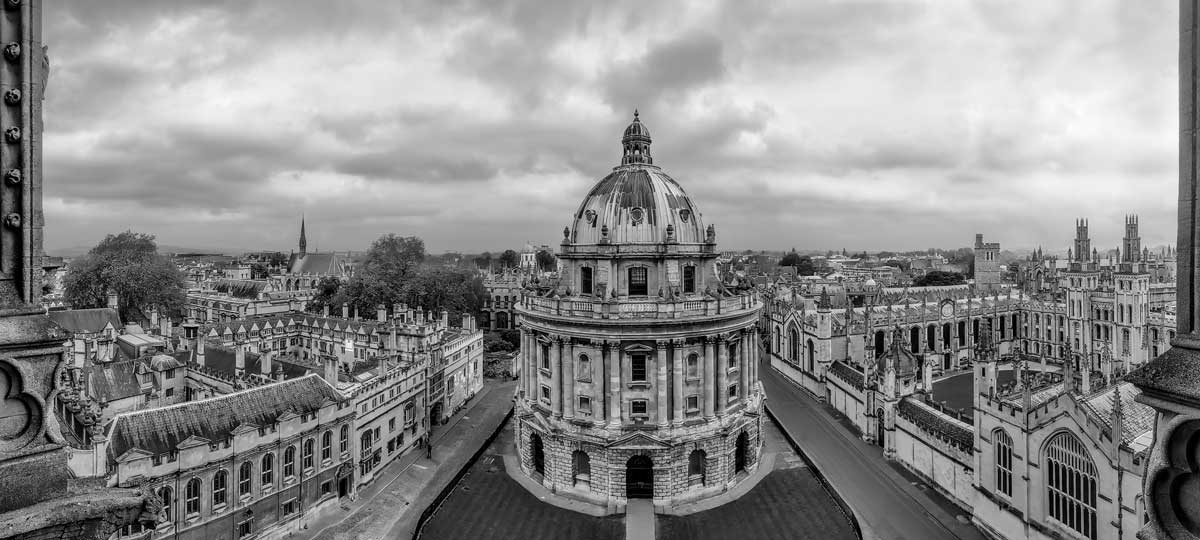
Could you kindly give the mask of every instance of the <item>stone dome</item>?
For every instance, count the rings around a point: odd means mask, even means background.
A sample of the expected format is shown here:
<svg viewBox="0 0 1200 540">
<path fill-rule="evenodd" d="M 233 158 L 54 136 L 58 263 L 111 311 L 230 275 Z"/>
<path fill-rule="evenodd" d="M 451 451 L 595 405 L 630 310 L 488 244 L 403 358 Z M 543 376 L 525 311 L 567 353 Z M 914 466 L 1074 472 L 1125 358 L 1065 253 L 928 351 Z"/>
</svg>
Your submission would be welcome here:
<svg viewBox="0 0 1200 540">
<path fill-rule="evenodd" d="M 575 213 L 568 240 L 576 244 L 660 244 L 666 242 L 676 242 L 682 244 L 700 244 L 708 242 L 708 233 L 699 210 L 694 202 L 677 182 L 652 163 L 649 147 L 651 141 L 648 129 L 643 125 L 635 112 L 634 120 L 625 130 L 622 142 L 624 153 L 621 164 L 592 187 Z"/>
</svg>

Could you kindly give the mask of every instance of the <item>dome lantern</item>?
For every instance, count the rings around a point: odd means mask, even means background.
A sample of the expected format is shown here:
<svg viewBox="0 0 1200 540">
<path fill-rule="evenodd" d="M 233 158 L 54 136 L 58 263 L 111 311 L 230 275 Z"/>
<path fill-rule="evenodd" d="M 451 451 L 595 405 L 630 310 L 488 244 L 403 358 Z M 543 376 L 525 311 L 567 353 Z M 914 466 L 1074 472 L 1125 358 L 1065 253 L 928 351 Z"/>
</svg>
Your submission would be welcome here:
<svg viewBox="0 0 1200 540">
<path fill-rule="evenodd" d="M 651 138 L 648 130 L 640 121 L 638 112 L 635 108 L 634 119 L 625 130 L 622 140 L 623 152 L 622 165 L 638 163 L 654 164 L 650 153 Z"/>
</svg>

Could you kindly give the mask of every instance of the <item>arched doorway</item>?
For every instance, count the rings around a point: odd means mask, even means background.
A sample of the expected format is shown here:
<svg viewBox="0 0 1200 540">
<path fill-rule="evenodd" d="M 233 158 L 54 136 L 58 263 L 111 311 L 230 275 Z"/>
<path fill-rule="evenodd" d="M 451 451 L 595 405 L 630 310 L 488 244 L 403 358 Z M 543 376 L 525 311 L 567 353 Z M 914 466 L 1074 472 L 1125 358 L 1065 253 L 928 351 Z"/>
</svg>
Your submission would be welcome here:
<svg viewBox="0 0 1200 540">
<path fill-rule="evenodd" d="M 442 414 L 442 401 L 437 401 L 439 402 L 434 403 L 430 411 L 430 426 L 438 425 L 440 422 Z"/>
<path fill-rule="evenodd" d="M 653 498 L 653 464 L 650 458 L 644 455 L 636 455 L 627 460 L 626 481 L 626 492 L 627 498 Z"/>
<path fill-rule="evenodd" d="M 876 423 L 877 425 L 876 444 L 882 447 L 885 445 L 884 436 L 884 414 L 882 408 L 876 410 Z"/>
<path fill-rule="evenodd" d="M 735 448 L 735 473 L 742 472 L 746 470 L 748 454 L 748 447 L 749 443 L 748 438 L 748 434 L 743 430 L 737 437 Z"/>
<path fill-rule="evenodd" d="M 538 474 L 545 475 L 545 459 L 543 442 L 539 434 L 531 434 L 531 447 L 532 463 L 534 471 Z"/>
</svg>

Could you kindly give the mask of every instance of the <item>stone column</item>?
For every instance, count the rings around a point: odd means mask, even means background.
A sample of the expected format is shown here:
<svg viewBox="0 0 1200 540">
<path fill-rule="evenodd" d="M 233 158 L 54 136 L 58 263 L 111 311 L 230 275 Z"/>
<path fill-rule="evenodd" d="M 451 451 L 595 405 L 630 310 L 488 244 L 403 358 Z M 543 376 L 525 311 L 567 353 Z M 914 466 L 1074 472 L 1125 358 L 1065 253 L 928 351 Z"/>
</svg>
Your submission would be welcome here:
<svg viewBox="0 0 1200 540">
<path fill-rule="evenodd" d="M 704 345 L 704 353 L 703 384 L 704 394 L 702 397 L 705 419 L 710 421 L 714 416 L 714 386 L 716 369 L 713 349 L 714 345 L 714 339 L 710 336 L 705 338 Z"/>
<path fill-rule="evenodd" d="M 603 342 L 600 342 L 600 357 L 592 360 L 592 386 L 593 390 L 592 395 L 594 416 L 597 421 L 603 421 L 605 418 L 609 399 L 608 392 L 605 391 L 605 367 L 608 361 L 608 356 L 607 349 Z"/>
<path fill-rule="evenodd" d="M 716 350 L 716 391 L 714 395 L 715 399 L 715 412 L 717 416 L 723 416 L 726 408 L 727 398 L 728 354 L 728 341 L 725 336 L 721 336 L 715 344 Z"/>
<path fill-rule="evenodd" d="M 666 427 L 668 423 L 668 409 L 669 393 L 667 379 L 667 351 L 666 353 L 667 342 L 661 340 L 656 342 L 656 370 L 657 374 L 655 382 L 655 391 L 657 408 L 656 417 L 657 425 L 661 428 Z"/>
<path fill-rule="evenodd" d="M 556 418 L 560 418 L 563 416 L 562 389 L 562 381 L 561 344 L 561 337 L 555 336 L 551 340 L 550 351 L 551 391 L 551 407 Z"/>
<path fill-rule="evenodd" d="M 683 350 L 684 340 L 674 340 L 672 344 L 673 356 L 672 354 L 673 366 L 672 395 L 673 399 L 672 416 L 672 421 L 674 425 L 679 425 L 683 419 L 683 380 L 684 376 L 683 355 Z"/>
<path fill-rule="evenodd" d="M 610 363 L 608 365 L 610 386 L 607 395 L 607 399 L 609 399 L 609 413 L 608 422 L 611 427 L 617 427 L 621 424 L 622 416 L 621 412 L 622 406 L 621 373 L 621 368 L 623 361 L 623 352 L 620 348 L 620 341 L 608 342 Z"/>
<path fill-rule="evenodd" d="M 575 359 L 572 339 L 568 337 L 563 339 L 563 345 L 564 353 L 562 361 L 563 374 L 562 381 L 563 400 L 562 407 L 563 417 L 568 420 L 574 418 L 574 412 L 576 407 L 575 398 Z"/>
<path fill-rule="evenodd" d="M 525 331 L 524 333 L 524 351 L 523 355 L 525 359 L 525 383 L 527 399 L 532 403 L 538 402 L 537 387 L 538 372 L 537 365 L 537 359 L 538 349 L 536 340 L 531 332 Z"/>
</svg>

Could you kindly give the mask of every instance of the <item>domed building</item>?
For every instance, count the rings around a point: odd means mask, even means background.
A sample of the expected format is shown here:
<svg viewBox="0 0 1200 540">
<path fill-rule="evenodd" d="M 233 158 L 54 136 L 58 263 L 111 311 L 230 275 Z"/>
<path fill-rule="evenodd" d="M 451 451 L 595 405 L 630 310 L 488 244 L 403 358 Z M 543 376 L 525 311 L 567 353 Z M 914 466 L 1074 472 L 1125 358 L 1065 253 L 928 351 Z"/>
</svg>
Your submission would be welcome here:
<svg viewBox="0 0 1200 540">
<path fill-rule="evenodd" d="M 522 337 L 521 374 L 516 413 L 516 435 L 522 470 L 556 493 L 620 507 L 630 498 L 652 498 L 656 504 L 671 504 L 721 493 L 757 467 L 760 455 L 763 393 L 757 374 L 756 320 L 761 306 L 751 290 L 733 290 L 718 279 L 714 262 L 719 255 L 714 225 L 706 225 L 697 205 L 676 181 L 652 163 L 650 134 L 636 114 L 624 133 L 622 162 L 590 189 L 565 229 L 558 256 L 563 266 L 557 282 L 532 285 L 518 308 Z"/>
</svg>

